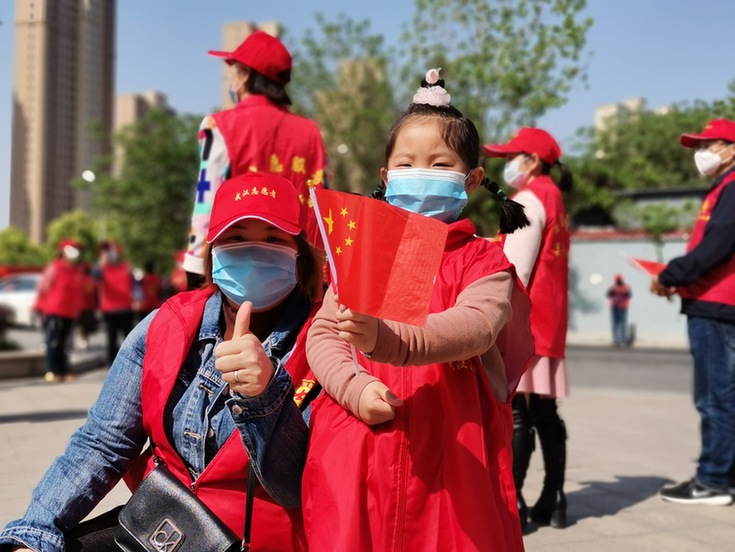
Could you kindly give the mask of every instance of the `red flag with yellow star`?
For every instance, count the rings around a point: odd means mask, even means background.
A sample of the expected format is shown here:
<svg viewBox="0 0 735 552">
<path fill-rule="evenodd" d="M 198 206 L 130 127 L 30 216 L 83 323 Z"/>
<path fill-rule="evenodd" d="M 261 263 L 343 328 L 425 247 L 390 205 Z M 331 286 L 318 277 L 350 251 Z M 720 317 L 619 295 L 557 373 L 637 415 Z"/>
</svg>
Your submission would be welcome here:
<svg viewBox="0 0 735 552">
<path fill-rule="evenodd" d="M 448 228 L 443 222 L 396 207 L 372 198 L 324 189 L 313 189 L 312 194 L 315 211 L 330 262 L 333 281 L 338 288 L 339 302 L 358 312 L 379 318 L 421 326 L 425 326 L 436 277 L 444 250 Z"/>
</svg>

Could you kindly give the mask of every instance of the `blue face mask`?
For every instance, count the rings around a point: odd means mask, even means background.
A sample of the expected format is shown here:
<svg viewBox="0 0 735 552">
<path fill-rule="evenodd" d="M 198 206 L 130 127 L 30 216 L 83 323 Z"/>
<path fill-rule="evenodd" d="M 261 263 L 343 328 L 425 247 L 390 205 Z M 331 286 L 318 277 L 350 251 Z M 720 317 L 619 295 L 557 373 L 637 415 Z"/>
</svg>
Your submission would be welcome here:
<svg viewBox="0 0 735 552">
<path fill-rule="evenodd" d="M 385 197 L 389 204 L 448 223 L 456 222 L 468 201 L 468 197 L 465 188 L 465 181 L 466 177 L 463 173 L 434 169 L 399 169 L 387 171 L 387 185 Z"/>
<path fill-rule="evenodd" d="M 297 252 L 289 247 L 261 242 L 248 242 L 214 247 L 212 251 L 213 266 L 212 271 L 213 281 L 228 298 L 239 306 L 246 301 L 252 301 L 254 312 L 266 310 L 276 305 L 289 295 L 297 283 L 296 272 L 296 262 Z"/>
</svg>

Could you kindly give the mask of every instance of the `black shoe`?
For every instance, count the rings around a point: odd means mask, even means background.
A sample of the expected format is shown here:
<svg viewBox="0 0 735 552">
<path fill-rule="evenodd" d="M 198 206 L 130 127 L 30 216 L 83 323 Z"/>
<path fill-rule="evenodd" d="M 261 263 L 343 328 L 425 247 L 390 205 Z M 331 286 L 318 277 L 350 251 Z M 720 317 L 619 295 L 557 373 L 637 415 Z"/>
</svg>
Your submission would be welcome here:
<svg viewBox="0 0 735 552">
<path fill-rule="evenodd" d="M 525 501 L 519 491 L 517 494 L 517 506 L 519 514 L 520 523 L 522 535 L 526 535 L 528 520 L 528 508 Z"/>
<path fill-rule="evenodd" d="M 536 504 L 530 510 L 530 520 L 541 525 L 549 525 L 554 528 L 562 529 L 567 526 L 567 520 L 566 515 L 567 503 L 563 490 L 555 491 L 545 488 Z"/>
<path fill-rule="evenodd" d="M 733 496 L 726 490 L 719 491 L 710 489 L 699 484 L 693 479 L 672 486 L 666 487 L 659 491 L 659 496 L 665 501 L 680 504 L 693 504 L 716 505 L 726 506 L 732 504 L 733 500 Z"/>
</svg>

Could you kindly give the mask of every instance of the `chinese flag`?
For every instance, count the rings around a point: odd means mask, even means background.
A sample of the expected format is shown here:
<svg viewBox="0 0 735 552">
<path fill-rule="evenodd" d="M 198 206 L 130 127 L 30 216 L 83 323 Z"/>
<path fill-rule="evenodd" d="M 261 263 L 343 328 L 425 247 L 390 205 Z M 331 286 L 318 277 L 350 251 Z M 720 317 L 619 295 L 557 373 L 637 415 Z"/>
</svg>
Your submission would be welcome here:
<svg viewBox="0 0 735 552">
<path fill-rule="evenodd" d="M 314 206 L 333 272 L 333 280 L 338 288 L 339 302 L 357 312 L 384 319 L 420 326 L 425 326 L 434 285 L 444 250 L 448 228 L 443 222 L 398 208 L 372 198 L 323 189 L 312 189 Z"/>
<path fill-rule="evenodd" d="M 628 260 L 632 265 L 641 271 L 651 276 L 655 276 L 659 274 L 667 265 L 663 263 L 645 260 L 637 258 L 629 257 Z"/>
</svg>

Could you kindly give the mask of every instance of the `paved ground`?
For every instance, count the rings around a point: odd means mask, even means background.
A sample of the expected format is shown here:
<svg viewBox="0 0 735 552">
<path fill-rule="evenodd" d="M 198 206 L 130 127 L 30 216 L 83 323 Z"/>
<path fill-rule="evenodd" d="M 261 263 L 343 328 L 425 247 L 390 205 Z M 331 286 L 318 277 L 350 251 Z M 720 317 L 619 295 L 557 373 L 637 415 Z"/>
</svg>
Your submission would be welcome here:
<svg viewBox="0 0 735 552">
<path fill-rule="evenodd" d="M 673 552 L 735 549 L 735 510 L 731 507 L 680 506 L 663 503 L 655 494 L 662 484 L 692 476 L 698 451 L 697 417 L 689 396 L 689 357 L 681 351 L 571 347 L 568 360 L 573 384 L 571 396 L 562 403 L 569 434 L 567 485 L 570 527 L 564 530 L 533 527 L 525 540 L 528 552 L 635 551 Z M 32 489 L 54 457 L 62 452 L 69 435 L 83 420 L 105 377 L 104 369 L 84 373 L 76 382 L 50 386 L 37 380 L 0 381 L 0 526 L 23 514 Z M 539 451 L 535 452 L 524 493 L 530 504 L 538 496 L 543 475 Z M 93 513 L 100 513 L 126 500 L 128 492 L 118 486 Z M 77 356 L 77 360 L 101 353 L 101 345 L 93 343 L 91 349 Z"/>
</svg>

